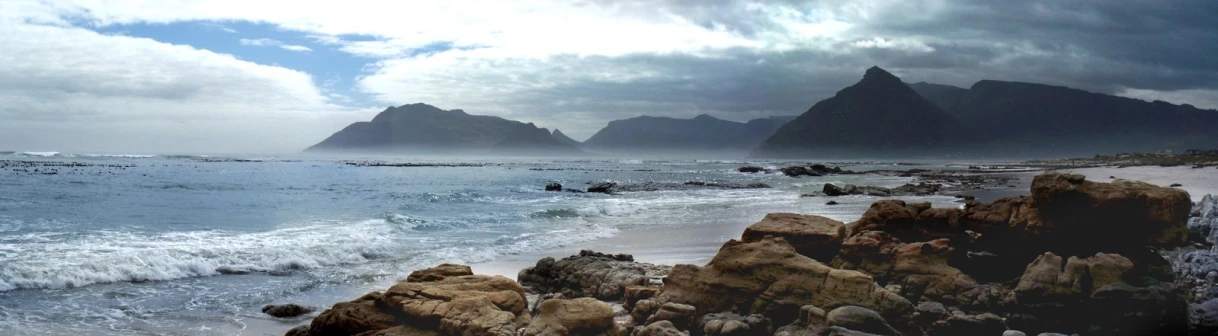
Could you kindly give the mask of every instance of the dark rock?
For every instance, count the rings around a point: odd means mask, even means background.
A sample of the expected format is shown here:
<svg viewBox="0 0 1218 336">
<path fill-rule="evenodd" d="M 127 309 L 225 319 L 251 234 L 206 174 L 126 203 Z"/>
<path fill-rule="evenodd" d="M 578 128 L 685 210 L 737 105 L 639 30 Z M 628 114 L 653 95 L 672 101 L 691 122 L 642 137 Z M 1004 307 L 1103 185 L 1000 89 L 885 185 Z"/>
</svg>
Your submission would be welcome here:
<svg viewBox="0 0 1218 336">
<path fill-rule="evenodd" d="M 831 200 L 831 201 L 826 202 L 826 205 L 838 205 L 839 203 L 835 201 Z"/>
<path fill-rule="evenodd" d="M 563 186 L 561 184 L 557 183 L 550 183 L 545 186 L 545 191 L 561 191 L 563 190 Z"/>
<path fill-rule="evenodd" d="M 285 304 L 281 305 L 267 305 L 261 308 L 262 312 L 274 317 L 283 318 L 290 318 L 308 314 L 314 311 L 314 308 L 306 307 L 295 304 Z"/>
<path fill-rule="evenodd" d="M 780 168 L 780 171 L 787 176 L 793 177 L 812 176 L 822 176 L 823 174 L 818 173 L 807 167 L 801 166 L 795 166 L 791 167 Z"/>
<path fill-rule="evenodd" d="M 653 277 L 662 277 L 667 271 L 668 267 L 633 262 L 633 257 L 627 254 L 611 255 L 584 250 L 578 255 L 556 260 L 549 258 L 540 259 L 535 266 L 522 270 L 518 275 L 519 282 L 541 293 L 564 293 L 568 298 L 590 297 L 609 300 L 617 300 L 622 298 L 628 287 L 635 286 L 647 286 Z"/>
<path fill-rule="evenodd" d="M 307 325 L 303 325 L 301 326 L 295 327 L 287 331 L 284 336 L 309 336 L 310 327 Z"/>
<path fill-rule="evenodd" d="M 607 193 L 605 194 L 613 193 L 615 188 L 617 187 L 617 183 L 611 182 L 598 182 L 592 184 L 587 188 L 587 192 L 592 193 Z"/>
<path fill-rule="evenodd" d="M 738 168 L 738 172 L 745 173 L 760 173 L 767 172 L 768 170 L 762 167 L 754 166 L 743 166 L 745 167 L 740 167 Z"/>
<path fill-rule="evenodd" d="M 874 334 L 885 335 L 903 335 L 889 324 L 880 314 L 872 310 L 866 308 L 855 306 L 843 306 L 828 312 L 826 316 L 826 321 L 829 326 L 834 327 L 839 327 L 851 330 Z"/>
<path fill-rule="evenodd" d="M 1183 185 L 1178 183 L 1174 183 L 1169 186 L 1173 188 L 1178 187 L 1182 187 Z"/>
</svg>

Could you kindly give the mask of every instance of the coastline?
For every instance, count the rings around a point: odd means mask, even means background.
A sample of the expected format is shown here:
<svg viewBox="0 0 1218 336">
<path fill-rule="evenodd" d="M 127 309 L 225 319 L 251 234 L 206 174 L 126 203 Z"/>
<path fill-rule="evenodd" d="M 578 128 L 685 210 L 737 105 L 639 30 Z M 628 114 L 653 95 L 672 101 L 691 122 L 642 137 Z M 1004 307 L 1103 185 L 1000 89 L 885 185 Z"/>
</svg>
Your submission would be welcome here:
<svg viewBox="0 0 1218 336">
<path fill-rule="evenodd" d="M 521 270 L 535 265 L 538 260 L 548 257 L 559 259 L 579 254 L 582 249 L 611 254 L 623 253 L 634 255 L 634 261 L 662 265 L 688 264 L 700 266 L 707 264 L 727 241 L 740 238 L 741 232 L 756 221 L 706 226 L 684 225 L 662 225 L 635 227 L 621 230 L 614 236 L 581 243 L 503 256 L 494 260 L 470 264 L 474 274 L 497 275 L 515 280 Z M 920 201 L 932 197 L 935 207 L 960 206 L 956 196 L 971 196 L 984 203 L 1005 197 L 1027 195 L 1033 176 L 1051 171 L 1081 174 L 1093 181 L 1110 182 L 1109 176 L 1167 186 L 1173 183 L 1183 184 L 1179 189 L 1187 191 L 1194 202 L 1207 194 L 1218 194 L 1218 183 L 1207 181 L 1208 170 L 1199 170 L 1186 167 L 1143 167 L 1097 167 L 1061 168 L 1009 173 L 1014 177 L 1011 186 L 997 187 L 945 193 L 937 196 L 919 196 Z M 831 197 L 804 197 L 803 201 L 824 203 L 827 199 L 841 202 L 825 213 L 808 213 L 829 217 L 847 223 L 857 220 L 872 202 L 883 199 L 904 199 L 916 197 L 891 197 L 845 196 Z M 247 327 L 243 335 L 280 335 L 294 327 L 308 324 L 311 318 L 290 322 L 267 318 L 256 318 L 247 321 Z"/>
</svg>

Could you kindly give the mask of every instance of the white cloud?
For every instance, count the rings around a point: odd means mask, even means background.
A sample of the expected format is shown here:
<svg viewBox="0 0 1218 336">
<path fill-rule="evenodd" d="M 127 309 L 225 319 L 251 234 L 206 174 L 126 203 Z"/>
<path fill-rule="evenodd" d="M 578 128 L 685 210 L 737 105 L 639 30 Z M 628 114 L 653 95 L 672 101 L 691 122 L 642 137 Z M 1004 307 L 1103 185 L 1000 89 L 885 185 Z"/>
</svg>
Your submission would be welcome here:
<svg viewBox="0 0 1218 336">
<path fill-rule="evenodd" d="M 1186 8 L 1203 2 L 1173 6 L 1133 3 L 1061 3 L 917 1 L 890 0 L 778 2 L 590 1 L 491 2 L 466 0 L 436 2 L 228 0 L 111 1 L 65 0 L 50 2 L 0 0 L 0 19 L 19 25 L 66 29 L 134 24 L 254 22 L 306 37 L 314 48 L 333 48 L 368 62 L 361 74 L 341 79 L 386 105 L 420 102 L 531 121 L 584 137 L 614 118 L 645 114 L 678 116 L 795 114 L 858 78 L 866 67 L 879 65 L 914 80 L 940 79 L 962 87 L 984 78 L 1042 82 L 1206 106 L 1216 80 L 1212 62 L 1174 55 L 1212 55 L 1214 30 L 1187 24 L 1206 20 L 1173 19 L 1191 13 Z M 312 76 L 291 70 L 235 60 L 202 75 L 194 70 L 228 56 L 195 49 L 167 55 L 160 61 L 173 66 L 145 69 L 139 53 L 103 57 L 115 66 L 63 67 L 71 60 L 38 63 L 34 56 L 58 61 L 63 56 L 51 51 L 18 55 L 1 48 L 19 65 L 0 65 L 0 69 L 21 69 L 21 77 L 0 77 L 0 85 L 56 88 L 67 93 L 93 95 L 64 100 L 83 103 L 81 108 L 34 101 L 22 105 L 56 113 L 96 110 L 87 106 L 135 95 L 142 104 L 160 99 L 210 111 L 222 102 L 189 98 L 213 94 L 228 104 L 257 105 L 259 110 L 320 111 L 351 100 L 349 96 L 314 86 Z M 270 39 L 242 39 L 241 44 L 307 52 L 313 49 Z M 105 54 L 113 49 L 104 43 L 82 46 L 81 54 Z M 102 119 L 124 114 L 102 111 L 92 115 Z M 1171 20 L 1129 19 L 1128 14 Z M 190 49 L 143 40 L 150 45 Z"/>
<path fill-rule="evenodd" d="M 0 20 L 0 51 L 0 129 L 0 143 L 14 150 L 201 152 L 293 152 L 321 139 L 346 123 L 370 117 L 373 112 L 334 105 L 308 74 L 286 68 L 256 64 L 230 56 L 187 46 L 162 43 L 150 39 L 100 34 L 86 29 L 62 26 L 31 24 Z"/>
<path fill-rule="evenodd" d="M 243 38 L 238 40 L 240 44 L 250 46 L 275 46 L 286 50 L 300 52 L 310 52 L 313 50 L 305 46 L 287 44 L 281 41 L 266 38 L 254 39 L 249 39 Z"/>
</svg>

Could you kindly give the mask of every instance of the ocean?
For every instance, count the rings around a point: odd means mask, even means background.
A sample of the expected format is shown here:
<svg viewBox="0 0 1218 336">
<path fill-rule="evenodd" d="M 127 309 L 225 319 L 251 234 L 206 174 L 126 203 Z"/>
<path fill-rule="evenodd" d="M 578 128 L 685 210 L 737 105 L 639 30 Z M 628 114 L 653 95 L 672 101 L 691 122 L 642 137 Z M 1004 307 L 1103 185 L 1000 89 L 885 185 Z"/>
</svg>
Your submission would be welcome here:
<svg viewBox="0 0 1218 336">
<path fill-rule="evenodd" d="M 826 206 L 823 199 L 799 197 L 827 182 L 894 187 L 909 182 L 910 178 L 874 175 L 846 175 L 797 179 L 777 174 L 740 174 L 735 168 L 745 165 L 780 167 L 784 162 L 735 160 L 652 160 L 548 158 L 366 157 L 195 155 L 102 155 L 24 152 L 0 154 L 0 335 L 248 335 L 250 321 L 279 321 L 260 313 L 261 306 L 272 303 L 296 303 L 323 308 L 384 287 L 413 270 L 438 264 L 492 262 L 505 256 L 569 246 L 612 237 L 629 230 L 747 225 L 772 212 L 816 213 L 842 220 L 856 220 L 872 199 L 860 196 L 842 206 Z M 578 190 L 597 180 L 628 184 L 660 182 L 658 190 L 605 194 L 543 191 L 545 184 L 555 182 Z M 672 187 L 688 181 L 747 184 L 766 183 L 774 188 L 738 189 Z M 855 170 L 912 168 L 883 163 L 844 163 L 841 168 Z M 951 207 L 951 196 L 909 197 Z M 359 162 L 418 163 L 414 166 L 365 166 Z M 933 168 L 961 168 L 965 166 L 936 164 Z"/>
</svg>

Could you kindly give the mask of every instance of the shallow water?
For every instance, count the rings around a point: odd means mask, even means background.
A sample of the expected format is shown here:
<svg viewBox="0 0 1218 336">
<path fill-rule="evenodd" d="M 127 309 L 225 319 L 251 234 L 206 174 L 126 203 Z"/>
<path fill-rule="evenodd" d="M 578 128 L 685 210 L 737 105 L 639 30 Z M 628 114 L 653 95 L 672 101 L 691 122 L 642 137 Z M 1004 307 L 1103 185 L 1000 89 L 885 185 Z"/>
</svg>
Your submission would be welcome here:
<svg viewBox="0 0 1218 336">
<path fill-rule="evenodd" d="M 843 206 L 825 207 L 823 199 L 798 197 L 826 182 L 894 186 L 909 182 L 909 178 L 857 175 L 794 179 L 777 174 L 742 174 L 734 170 L 743 164 L 778 166 L 773 162 L 682 160 L 432 158 L 370 158 L 389 162 L 486 164 L 480 167 L 360 167 L 342 163 L 348 158 L 292 156 L 231 157 L 18 153 L 0 156 L 0 277 L 0 334 L 143 334 L 228 335 L 244 333 L 251 320 L 268 320 L 259 310 L 263 304 L 292 302 L 321 307 L 379 288 L 415 269 L 444 262 L 477 263 L 522 253 L 573 245 L 614 236 L 624 231 L 687 226 L 746 225 L 773 211 L 818 213 L 843 220 L 855 219 L 872 199 L 862 197 L 841 199 Z M 555 181 L 576 189 L 602 179 L 623 183 L 699 181 L 771 184 L 773 189 L 696 189 L 622 193 L 614 195 L 542 191 L 544 184 Z M 854 164 L 843 169 L 906 168 L 879 164 Z M 24 167 L 18 161 L 49 161 L 60 166 Z M 928 197 L 919 199 L 951 205 L 949 197 Z"/>
</svg>

